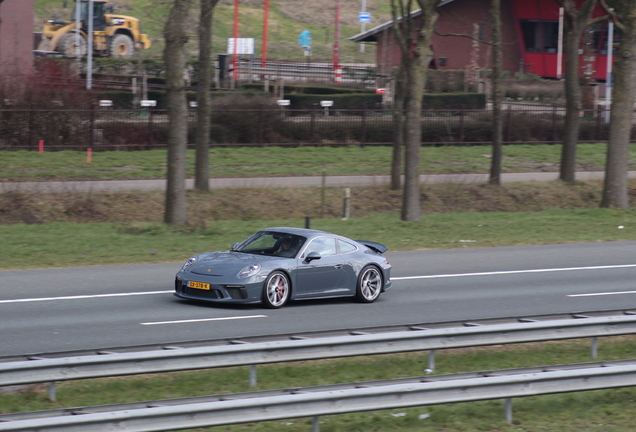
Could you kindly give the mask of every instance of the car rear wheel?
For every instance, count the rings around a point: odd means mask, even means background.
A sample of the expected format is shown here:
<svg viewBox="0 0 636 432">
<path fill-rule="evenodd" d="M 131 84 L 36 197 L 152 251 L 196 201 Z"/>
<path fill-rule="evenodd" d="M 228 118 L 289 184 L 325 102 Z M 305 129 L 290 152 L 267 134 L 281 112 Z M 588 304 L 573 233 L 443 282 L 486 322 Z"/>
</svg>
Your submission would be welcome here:
<svg viewBox="0 0 636 432">
<path fill-rule="evenodd" d="M 381 292 L 383 284 L 383 279 L 381 274 L 377 267 L 370 265 L 363 268 L 358 278 L 356 293 L 356 299 L 361 302 L 366 303 L 374 302 L 379 296 Z"/>
<path fill-rule="evenodd" d="M 290 295 L 290 283 L 286 274 L 279 271 L 275 271 L 269 275 L 265 282 L 263 290 L 263 303 L 266 308 L 280 308 L 286 303 Z"/>
</svg>

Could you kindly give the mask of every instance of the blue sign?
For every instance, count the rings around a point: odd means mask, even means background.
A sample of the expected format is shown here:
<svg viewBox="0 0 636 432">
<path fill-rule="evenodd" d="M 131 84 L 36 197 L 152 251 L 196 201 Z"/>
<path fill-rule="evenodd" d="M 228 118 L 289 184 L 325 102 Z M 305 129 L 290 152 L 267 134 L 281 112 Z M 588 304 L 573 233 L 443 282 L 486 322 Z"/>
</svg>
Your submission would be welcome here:
<svg viewBox="0 0 636 432">
<path fill-rule="evenodd" d="M 359 22 L 362 23 L 370 23 L 371 21 L 371 13 L 367 12 L 359 12 Z"/>
<path fill-rule="evenodd" d="M 298 37 L 298 41 L 299 45 L 306 47 L 310 47 L 311 45 L 311 32 L 306 30 L 305 29 Z"/>
</svg>

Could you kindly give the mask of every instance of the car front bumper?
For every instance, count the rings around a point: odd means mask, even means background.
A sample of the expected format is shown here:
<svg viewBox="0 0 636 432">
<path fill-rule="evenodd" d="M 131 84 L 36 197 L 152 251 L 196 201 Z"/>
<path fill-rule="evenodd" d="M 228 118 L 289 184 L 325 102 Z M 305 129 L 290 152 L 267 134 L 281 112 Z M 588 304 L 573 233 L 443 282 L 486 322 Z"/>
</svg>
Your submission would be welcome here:
<svg viewBox="0 0 636 432">
<path fill-rule="evenodd" d="M 232 284 L 214 283 L 210 283 L 210 289 L 201 289 L 188 287 L 188 279 L 178 276 L 175 279 L 175 290 L 174 295 L 181 298 L 195 300 L 228 303 L 254 303 L 261 302 L 262 291 L 263 283 Z M 193 278 L 194 281 L 203 281 L 199 278 Z"/>
</svg>

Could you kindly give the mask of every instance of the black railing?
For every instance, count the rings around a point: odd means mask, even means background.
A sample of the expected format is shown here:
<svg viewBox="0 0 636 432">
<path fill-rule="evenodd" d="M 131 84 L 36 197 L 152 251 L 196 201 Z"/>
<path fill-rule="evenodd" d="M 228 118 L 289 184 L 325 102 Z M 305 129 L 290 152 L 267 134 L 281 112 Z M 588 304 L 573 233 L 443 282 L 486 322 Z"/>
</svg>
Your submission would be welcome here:
<svg viewBox="0 0 636 432">
<path fill-rule="evenodd" d="M 259 106 L 251 108 L 215 105 L 211 116 L 212 132 L 211 146 L 349 146 L 393 145 L 393 111 L 389 108 L 348 110 L 316 107 L 312 109 L 290 109 L 286 107 Z M 95 107 L 87 110 L 67 109 L 0 109 L 0 150 L 37 150 L 41 141 L 47 150 L 73 149 L 114 150 L 142 150 L 166 147 L 169 125 L 167 111 L 155 109 L 116 109 Z M 491 143 L 492 110 L 453 109 L 449 110 L 423 110 L 422 115 L 422 145 L 486 145 Z M 559 144 L 563 137 L 565 109 L 559 107 L 507 105 L 503 112 L 505 144 Z M 608 138 L 608 127 L 606 112 L 600 108 L 581 112 L 581 133 L 579 142 L 605 142 Z M 194 146 L 197 117 L 197 109 L 190 109 L 187 122 L 189 127 L 188 142 Z"/>
</svg>

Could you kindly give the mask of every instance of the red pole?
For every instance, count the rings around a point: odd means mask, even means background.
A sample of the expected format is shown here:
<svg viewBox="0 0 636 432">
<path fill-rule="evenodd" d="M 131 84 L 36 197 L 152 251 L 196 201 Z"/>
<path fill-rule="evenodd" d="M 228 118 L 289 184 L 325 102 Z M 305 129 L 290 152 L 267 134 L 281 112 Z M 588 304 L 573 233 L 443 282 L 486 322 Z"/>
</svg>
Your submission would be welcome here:
<svg viewBox="0 0 636 432">
<path fill-rule="evenodd" d="M 264 11 L 263 35 L 262 61 L 262 67 L 265 68 L 267 61 L 267 48 L 268 28 L 268 24 L 269 6 L 270 0 L 265 0 Z"/>
<path fill-rule="evenodd" d="M 233 31 L 234 43 L 233 66 L 233 77 L 236 81 L 238 78 L 238 37 L 239 31 L 238 33 L 239 19 L 239 0 L 234 0 L 234 27 Z"/>
<path fill-rule="evenodd" d="M 339 67 L 339 63 L 340 33 L 340 10 L 341 0 L 336 0 L 336 4 L 335 31 L 333 51 L 333 67 L 334 71 Z"/>
</svg>

